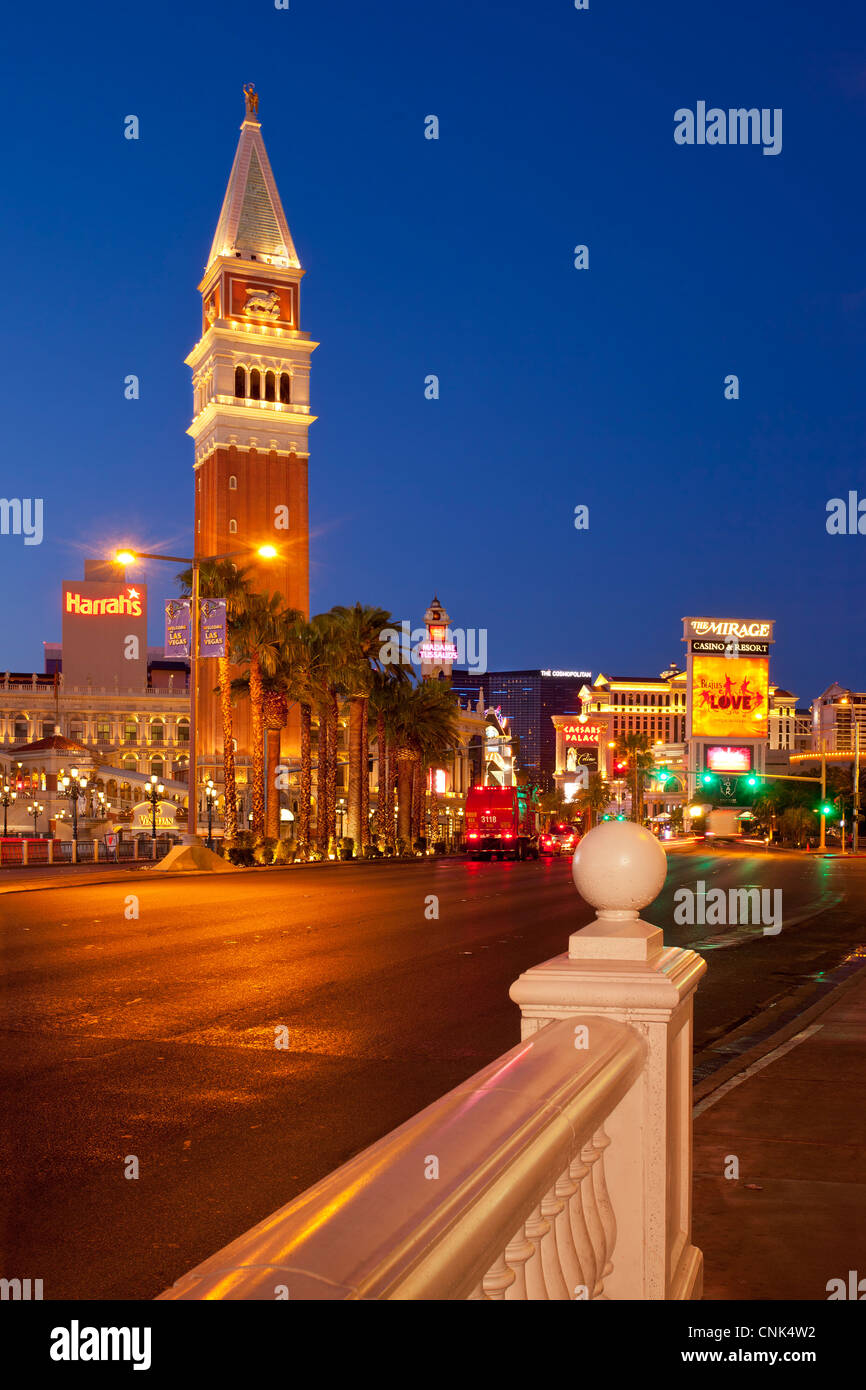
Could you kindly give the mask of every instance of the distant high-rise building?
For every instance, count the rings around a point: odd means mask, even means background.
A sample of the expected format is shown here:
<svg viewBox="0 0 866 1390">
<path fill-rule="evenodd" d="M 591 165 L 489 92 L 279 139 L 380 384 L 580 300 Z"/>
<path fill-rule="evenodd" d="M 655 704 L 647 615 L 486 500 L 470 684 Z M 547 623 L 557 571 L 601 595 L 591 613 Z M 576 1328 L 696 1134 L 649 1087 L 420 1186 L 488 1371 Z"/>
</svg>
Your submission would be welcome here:
<svg viewBox="0 0 866 1390">
<path fill-rule="evenodd" d="M 520 768 L 538 773 L 544 785 L 553 777 L 556 761 L 556 733 L 551 715 L 579 714 L 581 710 L 580 690 L 592 676 L 589 670 L 534 669 L 490 672 L 478 676 L 469 671 L 455 671 L 452 676 L 453 687 L 464 697 L 471 695 L 475 699 L 480 686 L 487 708 L 499 709 L 509 720 L 511 729 L 519 739 L 518 754 Z"/>
</svg>

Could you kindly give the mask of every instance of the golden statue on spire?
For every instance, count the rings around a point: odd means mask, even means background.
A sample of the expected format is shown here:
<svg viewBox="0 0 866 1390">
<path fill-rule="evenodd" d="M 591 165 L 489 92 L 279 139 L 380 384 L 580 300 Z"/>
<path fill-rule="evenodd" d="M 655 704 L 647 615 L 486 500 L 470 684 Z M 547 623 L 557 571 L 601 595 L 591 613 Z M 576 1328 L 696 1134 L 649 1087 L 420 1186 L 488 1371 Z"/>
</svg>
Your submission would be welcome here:
<svg viewBox="0 0 866 1390">
<path fill-rule="evenodd" d="M 246 112 L 248 116 L 257 116 L 259 97 L 253 83 L 246 83 L 243 88 L 246 102 Z"/>
</svg>

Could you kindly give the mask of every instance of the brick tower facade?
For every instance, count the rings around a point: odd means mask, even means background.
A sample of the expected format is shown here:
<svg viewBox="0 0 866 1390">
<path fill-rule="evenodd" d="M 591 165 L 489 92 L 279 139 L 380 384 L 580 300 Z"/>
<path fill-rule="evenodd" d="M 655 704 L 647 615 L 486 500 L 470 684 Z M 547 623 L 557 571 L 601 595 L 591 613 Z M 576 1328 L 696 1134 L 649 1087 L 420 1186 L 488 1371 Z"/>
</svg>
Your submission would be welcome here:
<svg viewBox="0 0 866 1390">
<path fill-rule="evenodd" d="M 289 606 L 309 615 L 308 428 L 314 420 L 309 403 L 310 357 L 317 344 L 300 327 L 300 283 L 303 276 L 262 139 L 256 92 L 247 85 L 245 118 L 200 291 L 202 296 L 202 336 L 186 360 L 192 371 L 194 400 L 193 419 L 188 431 L 195 443 L 194 543 L 196 556 L 205 557 L 250 549 L 236 561 L 251 570 L 254 586 L 261 592 L 279 592 Z M 201 662 L 197 706 L 199 784 L 208 774 L 221 783 L 222 731 L 214 661 Z M 249 768 L 249 739 L 244 702 L 239 703 L 235 720 L 239 801 L 243 794 Z M 264 543 L 277 547 L 277 559 L 260 561 L 255 552 Z M 283 752 L 292 752 L 294 731 L 290 723 Z"/>
</svg>

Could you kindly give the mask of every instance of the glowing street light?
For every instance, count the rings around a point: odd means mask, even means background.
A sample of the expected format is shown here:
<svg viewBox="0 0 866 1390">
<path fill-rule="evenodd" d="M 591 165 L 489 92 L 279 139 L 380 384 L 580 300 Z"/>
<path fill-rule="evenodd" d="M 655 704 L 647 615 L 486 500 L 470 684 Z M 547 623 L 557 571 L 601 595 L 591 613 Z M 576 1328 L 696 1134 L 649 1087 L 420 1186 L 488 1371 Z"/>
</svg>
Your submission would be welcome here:
<svg viewBox="0 0 866 1390">
<path fill-rule="evenodd" d="M 8 833 L 7 817 L 8 815 L 8 807 L 14 803 L 17 797 L 17 793 L 11 790 L 9 784 L 5 783 L 2 789 L 2 795 L 0 795 L 0 803 L 3 807 L 4 821 L 4 828 L 3 833 L 5 839 Z"/>
<path fill-rule="evenodd" d="M 188 796 L 188 826 L 195 837 L 198 831 L 197 729 L 196 709 L 198 682 L 199 640 L 199 575 L 201 565 L 245 555 L 249 556 L 252 549 L 261 559 L 272 560 L 278 557 L 278 550 L 272 544 L 264 544 L 257 548 L 248 547 L 215 555 L 187 557 L 181 557 L 149 552 L 141 552 L 125 549 L 117 550 L 111 558 L 117 565 L 130 565 L 145 560 L 158 560 L 190 568 L 192 572 L 191 599 L 192 631 L 192 647 L 190 661 L 190 702 Z"/>
</svg>

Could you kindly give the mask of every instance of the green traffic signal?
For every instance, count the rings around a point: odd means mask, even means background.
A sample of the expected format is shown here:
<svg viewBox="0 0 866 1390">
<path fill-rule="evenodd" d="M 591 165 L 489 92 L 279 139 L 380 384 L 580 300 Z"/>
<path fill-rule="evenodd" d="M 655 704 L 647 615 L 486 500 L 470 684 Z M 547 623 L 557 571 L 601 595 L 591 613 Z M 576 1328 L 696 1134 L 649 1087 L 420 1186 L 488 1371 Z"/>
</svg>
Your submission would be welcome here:
<svg viewBox="0 0 866 1390">
<path fill-rule="evenodd" d="M 757 787 L 759 778 L 754 774 L 750 774 L 746 779 L 747 785 L 750 787 Z"/>
<path fill-rule="evenodd" d="M 818 811 L 822 816 L 828 816 L 832 814 L 835 808 L 833 802 L 825 801 L 819 806 Z"/>
<path fill-rule="evenodd" d="M 701 780 L 704 785 L 712 785 L 715 781 L 714 775 L 708 772 L 703 772 Z"/>
</svg>

